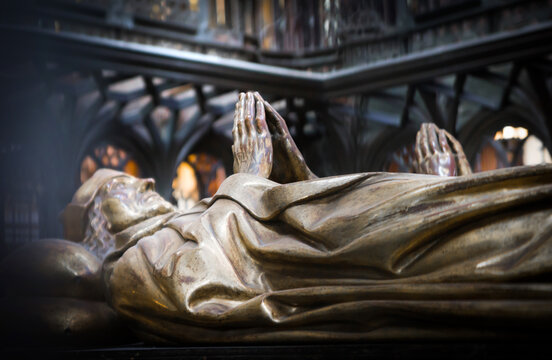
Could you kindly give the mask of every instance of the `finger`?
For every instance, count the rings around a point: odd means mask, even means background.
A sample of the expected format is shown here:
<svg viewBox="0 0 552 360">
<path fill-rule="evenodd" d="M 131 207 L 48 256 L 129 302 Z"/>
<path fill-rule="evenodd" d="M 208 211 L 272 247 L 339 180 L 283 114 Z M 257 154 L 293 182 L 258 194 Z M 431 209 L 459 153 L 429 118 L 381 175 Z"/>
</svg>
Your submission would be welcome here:
<svg viewBox="0 0 552 360">
<path fill-rule="evenodd" d="M 259 134 L 264 134 L 268 135 L 269 131 L 268 132 L 268 127 L 266 121 L 265 115 L 264 104 L 260 101 L 257 100 L 256 105 L 257 106 L 256 113 L 256 129 Z"/>
<path fill-rule="evenodd" d="M 266 112 L 268 113 L 265 113 L 265 119 L 270 133 L 273 134 L 280 134 L 281 132 L 275 125 L 276 122 L 277 124 L 277 121 L 275 121 L 274 117 L 270 112 Z M 266 106 L 265 109 L 266 111 Z"/>
<path fill-rule="evenodd" d="M 265 114 L 265 118 L 267 125 L 270 130 L 270 133 L 284 136 L 290 133 L 284 120 L 281 116 L 266 100 L 264 100 L 258 92 L 255 92 L 254 95 L 264 106 L 266 110 L 267 114 Z"/>
<path fill-rule="evenodd" d="M 238 173 L 239 171 L 239 164 L 237 156 L 237 145 L 233 144 L 235 145 L 232 145 L 233 163 L 233 171 L 234 173 Z"/>
<path fill-rule="evenodd" d="M 256 134 L 255 133 L 255 128 L 254 124 L 255 114 L 255 100 L 253 95 L 250 91 L 246 95 L 246 105 L 245 128 L 249 136 Z"/>
<path fill-rule="evenodd" d="M 416 142 L 415 151 L 414 151 L 417 161 L 418 165 L 417 169 L 420 173 L 422 169 L 423 158 L 422 149 L 422 129 L 421 129 L 417 132 L 416 137 Z"/>
<path fill-rule="evenodd" d="M 268 115 L 265 112 L 265 120 L 269 129 L 270 129 L 270 132 L 275 134 L 280 132 L 276 126 L 277 122 L 274 117 L 275 117 L 274 113 L 269 111 Z M 258 92 L 254 92 L 254 96 L 258 102 L 259 100 L 263 106 L 263 112 L 265 109 L 265 107 L 268 111 L 267 103 L 271 110 L 272 108 L 262 97 Z"/>
<path fill-rule="evenodd" d="M 447 132 L 445 132 L 445 136 L 450 143 L 452 144 L 452 150 L 456 156 L 460 157 L 465 157 L 464 151 L 462 146 L 455 137 L 450 134 Z"/>
<path fill-rule="evenodd" d="M 467 175 L 472 173 L 471 167 L 464 152 L 463 148 L 459 141 L 449 133 L 446 133 L 446 136 L 452 145 L 453 148 L 458 160 L 457 167 L 458 165 L 459 175 Z"/>
<path fill-rule="evenodd" d="M 268 105 L 268 110 L 273 113 L 274 117 L 276 121 L 275 125 L 277 129 L 281 135 L 287 135 L 289 134 L 289 130 L 287 126 L 286 122 L 282 116 L 266 101 L 265 100 L 265 104 Z"/>
<path fill-rule="evenodd" d="M 430 151 L 429 142 L 428 127 L 429 123 L 424 123 L 423 125 L 422 123 L 421 134 L 422 132 L 421 146 L 422 154 L 423 158 L 429 157 L 431 153 Z"/>
<path fill-rule="evenodd" d="M 431 153 L 435 153 L 442 152 L 439 143 L 436 130 L 439 129 L 433 124 L 429 124 L 428 126 L 429 146 Z"/>
<path fill-rule="evenodd" d="M 255 91 L 256 92 L 253 92 L 254 97 L 259 101 L 261 101 L 261 103 L 264 103 L 264 99 L 262 97 L 259 92 Z"/>
<path fill-rule="evenodd" d="M 233 125 L 232 132 L 232 136 L 235 143 L 239 137 L 238 130 L 237 132 L 239 114 L 240 108 L 240 100 L 238 99 L 237 103 L 236 101 L 236 106 L 235 108 Z"/>
<path fill-rule="evenodd" d="M 445 136 L 452 145 L 452 149 L 453 148 L 455 153 L 458 154 L 463 153 L 463 149 L 461 145 L 452 135 L 447 132 L 445 132 Z"/>
<path fill-rule="evenodd" d="M 422 164 L 421 169 L 423 174 L 431 175 L 432 174 L 429 170 L 429 166 L 428 165 L 429 161 L 424 161 Z"/>
<path fill-rule="evenodd" d="M 233 173 L 239 173 L 240 171 L 239 166 L 239 162 L 235 153 L 234 154 L 233 169 Z"/>
<path fill-rule="evenodd" d="M 262 100 L 268 114 L 266 117 L 267 122 L 273 131 L 281 135 L 290 134 L 284 119 L 282 117 L 266 100 L 262 99 L 259 94 L 260 101 Z"/>
<path fill-rule="evenodd" d="M 452 154 L 453 153 L 448 143 L 446 135 L 446 131 L 442 129 L 439 129 L 438 134 L 440 147 L 442 148 L 443 152 Z"/>
<path fill-rule="evenodd" d="M 240 140 L 244 140 L 245 134 L 245 123 L 244 125 L 245 119 L 245 93 L 240 93 L 239 107 L 237 125 L 237 132 Z"/>
</svg>

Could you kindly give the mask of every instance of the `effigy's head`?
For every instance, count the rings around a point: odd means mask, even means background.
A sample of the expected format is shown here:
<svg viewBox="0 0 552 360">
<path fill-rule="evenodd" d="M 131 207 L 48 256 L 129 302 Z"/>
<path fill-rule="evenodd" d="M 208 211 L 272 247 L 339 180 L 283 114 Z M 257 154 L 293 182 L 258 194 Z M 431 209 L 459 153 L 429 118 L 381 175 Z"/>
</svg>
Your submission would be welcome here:
<svg viewBox="0 0 552 360">
<path fill-rule="evenodd" d="M 155 181 L 151 179 L 139 179 L 122 172 L 108 169 L 100 169 L 78 189 L 73 198 L 62 214 L 62 220 L 64 224 L 65 237 L 72 241 L 97 242 L 97 237 L 101 238 L 109 235 L 100 232 L 114 234 L 140 222 L 152 217 L 174 211 L 174 207 L 160 196 L 155 190 Z"/>
</svg>

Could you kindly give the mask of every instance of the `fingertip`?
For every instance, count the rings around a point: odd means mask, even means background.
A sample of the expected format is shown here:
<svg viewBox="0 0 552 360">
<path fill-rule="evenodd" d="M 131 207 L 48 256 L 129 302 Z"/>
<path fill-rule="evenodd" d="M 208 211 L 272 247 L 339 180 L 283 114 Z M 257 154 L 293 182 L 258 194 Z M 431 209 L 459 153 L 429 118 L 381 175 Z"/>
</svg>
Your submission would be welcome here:
<svg viewBox="0 0 552 360">
<path fill-rule="evenodd" d="M 448 150 L 450 149 L 445 132 L 444 130 L 440 129 L 438 133 L 439 137 L 439 140 L 441 144 L 441 146 L 444 150 Z"/>
</svg>

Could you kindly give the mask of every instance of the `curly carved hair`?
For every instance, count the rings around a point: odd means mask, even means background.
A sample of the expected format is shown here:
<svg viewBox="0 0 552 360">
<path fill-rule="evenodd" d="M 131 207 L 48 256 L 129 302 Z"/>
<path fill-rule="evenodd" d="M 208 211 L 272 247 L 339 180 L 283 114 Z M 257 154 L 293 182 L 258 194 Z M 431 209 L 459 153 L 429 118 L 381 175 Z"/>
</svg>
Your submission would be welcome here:
<svg viewBox="0 0 552 360">
<path fill-rule="evenodd" d="M 88 250 L 103 260 L 109 252 L 115 248 L 115 239 L 108 229 L 108 220 L 101 210 L 102 196 L 98 194 L 95 197 L 92 205 L 88 211 L 88 223 L 85 232 L 84 238 L 81 244 Z"/>
</svg>

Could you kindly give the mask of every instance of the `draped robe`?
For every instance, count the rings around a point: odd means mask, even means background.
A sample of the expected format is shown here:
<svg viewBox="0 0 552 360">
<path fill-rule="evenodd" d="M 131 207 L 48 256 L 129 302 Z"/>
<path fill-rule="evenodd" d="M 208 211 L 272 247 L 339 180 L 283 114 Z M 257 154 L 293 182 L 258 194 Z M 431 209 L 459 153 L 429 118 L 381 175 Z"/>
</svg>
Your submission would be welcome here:
<svg viewBox="0 0 552 360">
<path fill-rule="evenodd" d="M 331 177 L 282 185 L 253 175 L 235 174 L 226 179 L 213 198 L 204 200 L 188 213 L 165 214 L 131 227 L 116 235 L 117 249 L 104 261 L 104 278 L 110 304 L 142 338 L 160 342 L 200 343 L 439 338 L 476 338 L 509 335 L 524 336 L 550 328 L 552 319 L 552 165 L 514 168 L 451 178 L 413 174 L 369 173 Z"/>
</svg>

